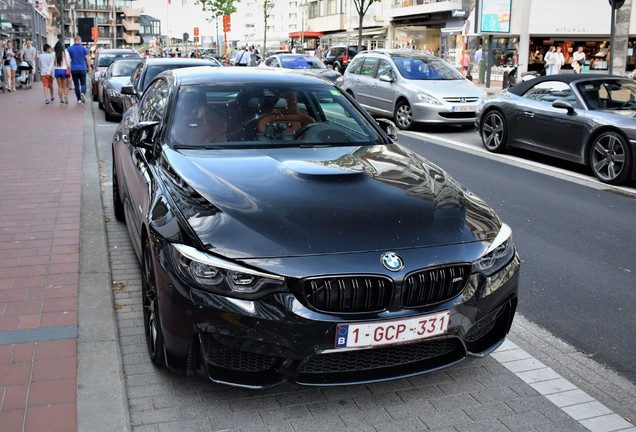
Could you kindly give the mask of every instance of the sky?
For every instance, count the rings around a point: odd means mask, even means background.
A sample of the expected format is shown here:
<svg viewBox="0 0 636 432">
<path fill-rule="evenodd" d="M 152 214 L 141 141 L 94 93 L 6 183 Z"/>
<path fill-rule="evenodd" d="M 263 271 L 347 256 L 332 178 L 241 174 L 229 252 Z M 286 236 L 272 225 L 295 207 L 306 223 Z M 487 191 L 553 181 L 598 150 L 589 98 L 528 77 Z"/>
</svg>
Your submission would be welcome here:
<svg viewBox="0 0 636 432">
<path fill-rule="evenodd" d="M 181 38 L 185 31 L 190 35 L 190 40 L 193 37 L 194 27 L 199 27 L 201 36 L 206 35 L 214 35 L 216 32 L 216 27 L 213 23 L 209 23 L 205 20 L 200 6 L 195 4 L 195 0 L 176 0 L 171 0 L 171 4 L 168 6 L 168 0 L 134 0 L 132 4 L 134 8 L 143 9 L 143 14 L 151 16 L 160 20 L 162 24 L 162 33 L 168 33 L 172 36 Z"/>
</svg>

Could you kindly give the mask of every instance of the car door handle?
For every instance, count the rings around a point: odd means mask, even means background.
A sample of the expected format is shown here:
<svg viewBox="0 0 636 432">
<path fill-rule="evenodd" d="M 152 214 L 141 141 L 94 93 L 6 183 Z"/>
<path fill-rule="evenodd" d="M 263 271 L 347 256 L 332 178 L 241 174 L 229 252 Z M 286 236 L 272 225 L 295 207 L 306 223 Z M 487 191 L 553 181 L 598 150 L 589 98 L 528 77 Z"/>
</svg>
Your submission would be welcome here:
<svg viewBox="0 0 636 432">
<path fill-rule="evenodd" d="M 524 115 L 531 118 L 535 117 L 535 113 L 527 111 L 524 111 Z"/>
</svg>

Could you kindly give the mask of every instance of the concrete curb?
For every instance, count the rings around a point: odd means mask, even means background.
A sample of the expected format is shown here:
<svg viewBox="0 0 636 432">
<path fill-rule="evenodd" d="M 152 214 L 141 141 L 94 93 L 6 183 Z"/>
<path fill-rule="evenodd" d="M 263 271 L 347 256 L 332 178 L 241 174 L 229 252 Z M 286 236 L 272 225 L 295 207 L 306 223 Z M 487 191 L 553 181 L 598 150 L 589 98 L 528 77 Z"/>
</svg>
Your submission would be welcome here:
<svg viewBox="0 0 636 432">
<path fill-rule="evenodd" d="M 79 277 L 78 317 L 77 416 L 77 431 L 131 431 L 130 420 L 114 305 L 114 301 L 106 236 L 104 208 L 101 191 L 101 173 L 98 159 L 93 114 L 93 104 L 89 102 L 85 108 L 84 127 L 82 189 L 80 227 L 80 254 Z"/>
</svg>

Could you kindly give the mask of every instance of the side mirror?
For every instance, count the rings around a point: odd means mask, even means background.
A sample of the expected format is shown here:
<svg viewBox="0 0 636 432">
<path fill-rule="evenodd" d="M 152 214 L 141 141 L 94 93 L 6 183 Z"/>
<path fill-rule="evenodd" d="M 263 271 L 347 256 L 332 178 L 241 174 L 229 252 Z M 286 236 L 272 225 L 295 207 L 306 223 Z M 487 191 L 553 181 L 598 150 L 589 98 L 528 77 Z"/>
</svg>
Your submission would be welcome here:
<svg viewBox="0 0 636 432">
<path fill-rule="evenodd" d="M 394 81 L 393 80 L 389 75 L 385 74 L 383 75 L 381 75 L 378 79 L 381 81 L 390 83 Z"/>
<path fill-rule="evenodd" d="M 137 93 L 133 85 L 126 85 L 121 87 L 121 94 L 132 95 L 134 96 L 138 94 Z"/>
<path fill-rule="evenodd" d="M 142 122 L 131 127 L 129 131 L 129 140 L 132 146 L 137 147 L 148 149 L 152 149 L 153 146 L 152 137 L 154 135 L 155 129 L 159 122 Z"/>
<path fill-rule="evenodd" d="M 105 78 L 107 74 L 107 73 L 106 71 L 102 71 L 100 75 L 102 78 Z"/>
<path fill-rule="evenodd" d="M 396 142 L 398 138 L 398 128 L 391 120 L 379 118 L 375 120 L 380 127 L 387 135 L 392 142 Z"/>
<path fill-rule="evenodd" d="M 562 99 L 558 99 L 552 103 L 553 108 L 566 109 L 568 114 L 574 114 L 575 112 L 573 106 L 568 102 Z"/>
</svg>

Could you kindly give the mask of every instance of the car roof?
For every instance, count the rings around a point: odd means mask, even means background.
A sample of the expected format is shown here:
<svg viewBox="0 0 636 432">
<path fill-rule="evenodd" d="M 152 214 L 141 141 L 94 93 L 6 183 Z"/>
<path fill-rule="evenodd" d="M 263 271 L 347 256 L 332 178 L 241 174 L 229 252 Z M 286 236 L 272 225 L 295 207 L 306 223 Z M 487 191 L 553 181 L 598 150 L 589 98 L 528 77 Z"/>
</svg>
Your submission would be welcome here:
<svg viewBox="0 0 636 432">
<path fill-rule="evenodd" d="M 298 74 L 284 69 L 276 70 L 265 68 L 218 67 L 214 68 L 203 66 L 164 71 L 160 76 L 172 76 L 178 85 L 189 85 L 219 83 L 239 83 L 243 82 L 250 83 L 257 82 L 262 85 L 275 84 L 298 85 L 318 85 L 333 86 L 332 84 L 312 74 Z"/>
<path fill-rule="evenodd" d="M 104 54 L 117 54 L 134 53 L 138 54 L 136 50 L 130 49 L 103 49 L 105 48 L 98 50 L 97 55 Z"/>
<path fill-rule="evenodd" d="M 409 49 L 375 49 L 373 50 L 368 50 L 360 53 L 359 56 L 379 55 L 383 55 L 393 57 L 423 57 L 432 58 L 436 57 L 432 54 L 424 51 Z"/>
<path fill-rule="evenodd" d="M 151 58 L 145 59 L 145 63 L 149 65 L 160 64 L 188 64 L 192 63 L 202 65 L 213 65 L 218 66 L 218 63 L 207 59 L 201 59 L 195 58 L 183 57 L 181 58 Z"/>
<path fill-rule="evenodd" d="M 530 88 L 541 82 L 550 81 L 557 81 L 565 83 L 569 85 L 573 82 L 580 81 L 598 80 L 607 79 L 627 79 L 629 78 L 608 74 L 585 73 L 583 74 L 562 74 L 541 76 L 525 81 L 519 83 L 508 89 L 508 92 L 517 95 L 522 95 Z"/>
</svg>

